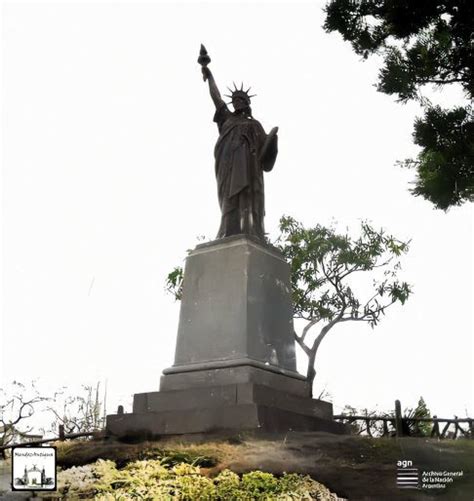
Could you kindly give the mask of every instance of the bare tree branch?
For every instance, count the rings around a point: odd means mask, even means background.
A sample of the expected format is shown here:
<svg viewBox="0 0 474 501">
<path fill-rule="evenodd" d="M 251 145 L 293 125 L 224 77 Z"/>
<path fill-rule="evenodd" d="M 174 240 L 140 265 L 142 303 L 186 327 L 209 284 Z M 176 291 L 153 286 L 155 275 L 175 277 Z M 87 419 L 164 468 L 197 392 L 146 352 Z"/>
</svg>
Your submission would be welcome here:
<svg viewBox="0 0 474 501">
<path fill-rule="evenodd" d="M 299 345 L 303 350 L 308 357 L 310 354 L 310 349 L 304 342 L 301 337 L 299 337 L 294 331 L 294 335 L 295 339 Z"/>
<path fill-rule="evenodd" d="M 307 334 L 310 329 L 315 325 L 320 322 L 321 319 L 319 318 L 315 318 L 311 320 L 310 320 L 308 324 L 304 327 L 302 332 L 301 339 L 302 343 L 304 341 Z"/>
</svg>

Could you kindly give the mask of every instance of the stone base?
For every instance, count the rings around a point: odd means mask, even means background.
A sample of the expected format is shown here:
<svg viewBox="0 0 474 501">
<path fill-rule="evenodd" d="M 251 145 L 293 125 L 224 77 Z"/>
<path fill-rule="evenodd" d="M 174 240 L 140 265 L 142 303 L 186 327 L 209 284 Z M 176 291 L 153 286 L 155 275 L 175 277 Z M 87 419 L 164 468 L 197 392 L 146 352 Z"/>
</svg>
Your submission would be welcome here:
<svg viewBox="0 0 474 501">
<path fill-rule="evenodd" d="M 223 408 L 207 409 L 197 409 L 185 411 L 166 411 L 140 414 L 108 415 L 107 420 L 107 435 L 125 438 L 139 437 L 145 439 L 151 439 L 166 435 L 179 435 L 199 433 L 227 432 L 231 431 L 240 432 L 245 431 L 260 430 L 264 432 L 311 431 L 321 431 L 342 434 L 347 432 L 345 425 L 334 421 L 308 416 L 255 404 L 240 404 Z"/>
<path fill-rule="evenodd" d="M 160 391 L 135 395 L 132 414 L 111 415 L 107 417 L 107 430 L 110 435 L 145 437 L 225 431 L 261 430 L 266 432 L 311 431 L 345 432 L 345 426 L 333 421 L 332 404 L 309 398 L 310 392 L 304 377 L 297 373 L 291 299 L 290 267 L 278 249 L 244 235 L 237 235 L 198 246 L 186 259 L 178 334 L 174 364 L 165 370 L 161 379 Z"/>
<path fill-rule="evenodd" d="M 280 252 L 271 246 L 243 235 L 236 235 L 197 246 L 188 256 L 186 260 L 175 357 L 173 366 L 165 370 L 166 374 L 217 368 L 226 365 L 252 365 L 290 375 L 296 372 L 296 361 L 291 296 L 290 267 Z"/>
<path fill-rule="evenodd" d="M 304 396 L 305 382 L 286 377 L 287 386 L 280 384 L 279 389 L 251 381 L 232 384 L 219 384 L 215 386 L 198 386 L 191 388 L 171 389 L 164 391 L 136 394 L 134 398 L 133 413 L 111 415 L 107 416 L 107 431 L 109 435 L 121 437 L 138 437 L 149 438 L 169 435 L 254 430 L 269 432 L 308 431 L 324 431 L 334 433 L 346 433 L 346 427 L 340 423 L 333 421 L 332 404 Z M 246 377 L 262 380 L 263 376 L 281 376 L 270 373 L 256 376 L 249 367 L 247 371 L 240 370 L 240 379 Z M 179 386 L 179 380 L 175 380 L 164 386 Z M 164 376 L 165 381 L 172 376 Z M 286 382 L 283 378 L 280 383 Z"/>
<path fill-rule="evenodd" d="M 160 386 L 160 391 L 165 392 L 175 390 L 196 389 L 237 384 L 252 383 L 268 387 L 275 388 L 281 391 L 307 398 L 310 394 L 310 388 L 304 377 L 298 373 L 288 371 L 284 374 L 280 372 L 273 371 L 271 366 L 266 366 L 265 369 L 251 365 L 225 366 L 222 362 L 221 367 L 210 369 L 205 369 L 176 373 L 167 372 L 161 377 Z"/>
</svg>

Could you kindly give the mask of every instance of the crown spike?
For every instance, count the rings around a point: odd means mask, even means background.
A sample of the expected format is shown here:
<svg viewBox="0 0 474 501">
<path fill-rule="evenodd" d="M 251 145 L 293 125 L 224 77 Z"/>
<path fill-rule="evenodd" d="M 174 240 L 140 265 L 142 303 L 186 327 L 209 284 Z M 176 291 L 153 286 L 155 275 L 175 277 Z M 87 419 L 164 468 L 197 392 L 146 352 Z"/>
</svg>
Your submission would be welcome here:
<svg viewBox="0 0 474 501">
<path fill-rule="evenodd" d="M 234 81 L 233 80 L 234 90 L 237 91 L 238 89 Z"/>
<path fill-rule="evenodd" d="M 241 86 L 240 91 L 243 91 L 243 82 L 241 82 Z"/>
</svg>

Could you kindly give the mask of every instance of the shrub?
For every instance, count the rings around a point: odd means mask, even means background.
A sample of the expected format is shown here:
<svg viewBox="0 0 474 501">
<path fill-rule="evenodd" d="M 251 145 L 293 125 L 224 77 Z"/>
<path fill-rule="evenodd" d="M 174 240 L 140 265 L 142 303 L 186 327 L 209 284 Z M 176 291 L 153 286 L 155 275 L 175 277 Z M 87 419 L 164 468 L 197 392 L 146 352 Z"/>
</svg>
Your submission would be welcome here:
<svg viewBox="0 0 474 501">
<path fill-rule="evenodd" d="M 295 474 L 284 474 L 280 479 L 269 473 L 258 471 L 247 472 L 242 477 L 226 469 L 214 478 L 208 478 L 201 473 L 200 467 L 192 464 L 182 463 L 172 466 L 166 464 L 161 460 L 141 460 L 130 463 L 120 470 L 113 461 L 99 460 L 95 463 L 80 467 L 73 467 L 58 473 L 58 496 L 76 499 L 93 499 L 97 501 L 162 500 L 192 501 L 196 500 L 209 501 L 273 501 L 308 500 L 331 501 L 337 498 L 322 485 L 307 476 Z"/>
<path fill-rule="evenodd" d="M 247 494 L 251 496 L 251 499 L 268 499 L 268 495 L 276 495 L 280 490 L 279 480 L 271 474 L 258 471 L 254 471 L 243 475 L 241 483 L 242 490 Z"/>
</svg>

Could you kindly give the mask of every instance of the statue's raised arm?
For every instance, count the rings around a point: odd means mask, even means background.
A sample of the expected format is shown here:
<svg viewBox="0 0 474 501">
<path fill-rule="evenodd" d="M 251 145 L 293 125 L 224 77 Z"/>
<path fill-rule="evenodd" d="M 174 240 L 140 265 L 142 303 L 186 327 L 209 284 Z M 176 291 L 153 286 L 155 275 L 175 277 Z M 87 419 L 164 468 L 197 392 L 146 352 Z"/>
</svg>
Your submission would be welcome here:
<svg viewBox="0 0 474 501">
<path fill-rule="evenodd" d="M 210 94 L 213 101 L 218 110 L 224 103 L 211 71 L 208 66 L 211 60 L 204 45 L 201 44 L 200 54 L 198 59 L 198 63 L 202 66 L 203 81 L 208 81 L 209 85 Z"/>
</svg>

